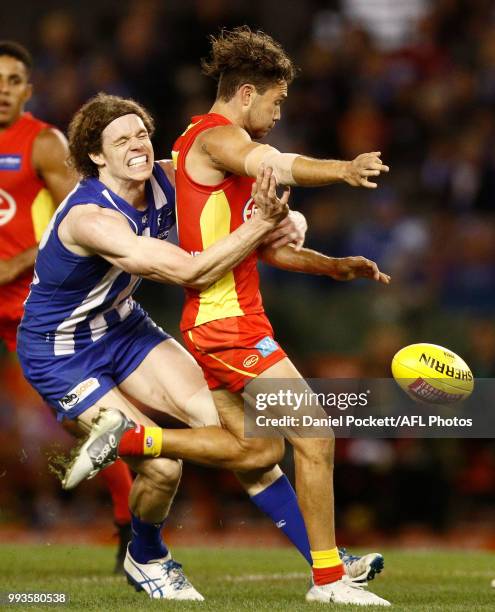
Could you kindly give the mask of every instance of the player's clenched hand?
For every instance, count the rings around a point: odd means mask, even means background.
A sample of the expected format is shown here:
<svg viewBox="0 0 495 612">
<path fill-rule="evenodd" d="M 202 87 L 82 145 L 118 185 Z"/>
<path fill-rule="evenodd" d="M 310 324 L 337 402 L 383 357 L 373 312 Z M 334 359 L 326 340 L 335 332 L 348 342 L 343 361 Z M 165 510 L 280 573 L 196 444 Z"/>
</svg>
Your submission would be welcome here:
<svg viewBox="0 0 495 612">
<path fill-rule="evenodd" d="M 304 243 L 306 234 L 308 228 L 306 219 L 304 215 L 298 211 L 291 210 L 288 215 L 269 235 L 263 244 L 277 249 L 290 244 L 294 246 L 296 251 L 300 251 Z"/>
<path fill-rule="evenodd" d="M 270 222 L 275 225 L 281 222 L 289 214 L 288 202 L 290 191 L 289 187 L 285 187 L 281 198 L 278 198 L 276 191 L 276 180 L 271 168 L 265 168 L 262 164 L 258 172 L 257 177 L 252 189 L 252 196 L 254 201 L 256 213 L 263 219 Z"/>
<path fill-rule="evenodd" d="M 345 177 L 345 182 L 352 186 L 359 187 L 364 187 L 373 189 L 377 187 L 377 183 L 370 181 L 370 177 L 377 177 L 382 173 L 387 173 L 390 168 L 382 163 L 381 156 L 381 152 L 373 152 L 371 153 L 365 153 L 358 156 L 352 161 L 348 163 L 348 168 Z"/>
<path fill-rule="evenodd" d="M 337 258 L 333 260 L 333 268 L 330 276 L 336 280 L 347 281 L 359 278 L 369 278 L 385 284 L 389 284 L 391 279 L 389 275 L 385 274 L 379 270 L 376 263 L 361 256 L 355 256 L 353 257 Z"/>
</svg>

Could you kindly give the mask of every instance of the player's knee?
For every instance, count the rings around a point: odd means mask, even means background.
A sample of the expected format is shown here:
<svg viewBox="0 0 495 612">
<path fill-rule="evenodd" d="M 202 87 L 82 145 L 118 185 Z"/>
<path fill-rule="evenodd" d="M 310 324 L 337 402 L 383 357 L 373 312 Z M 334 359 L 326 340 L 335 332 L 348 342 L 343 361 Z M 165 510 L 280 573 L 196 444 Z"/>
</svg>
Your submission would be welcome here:
<svg viewBox="0 0 495 612">
<path fill-rule="evenodd" d="M 335 438 L 332 436 L 327 438 L 301 438 L 294 441 L 294 448 L 303 456 L 305 460 L 317 464 L 325 463 L 333 465 L 334 460 Z"/>
<path fill-rule="evenodd" d="M 271 468 L 281 462 L 284 456 L 285 447 L 284 445 L 284 441 L 281 437 L 280 439 L 273 439 L 267 440 L 268 444 L 265 444 L 263 449 L 259 461 L 263 464 L 259 467 L 266 468 Z"/>
<path fill-rule="evenodd" d="M 154 487 L 161 490 L 166 490 L 171 488 L 175 489 L 181 477 L 182 469 L 182 461 L 163 458 L 156 458 L 154 459 L 148 459 L 142 462 L 140 471 L 138 472 L 151 481 Z"/>
<path fill-rule="evenodd" d="M 272 457 L 272 467 L 283 461 L 285 454 L 285 440 L 282 438 L 276 440 L 272 440 L 273 447 L 273 451 L 274 455 Z"/>
<path fill-rule="evenodd" d="M 239 471 L 245 472 L 253 470 L 264 469 L 269 469 L 276 465 L 283 459 L 285 448 L 283 438 L 279 439 L 255 439 L 242 441 L 242 459 Z"/>
<path fill-rule="evenodd" d="M 333 464 L 334 458 L 335 440 L 333 436 L 328 438 L 316 439 L 314 441 L 314 451 L 324 462 Z"/>
</svg>

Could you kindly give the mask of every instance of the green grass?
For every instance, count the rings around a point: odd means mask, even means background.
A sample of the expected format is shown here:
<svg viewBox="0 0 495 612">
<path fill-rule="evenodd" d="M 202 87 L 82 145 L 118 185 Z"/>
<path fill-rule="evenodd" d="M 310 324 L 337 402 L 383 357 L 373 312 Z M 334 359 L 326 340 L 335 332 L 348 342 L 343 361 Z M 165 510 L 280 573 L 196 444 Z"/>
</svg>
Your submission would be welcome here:
<svg viewBox="0 0 495 612">
<path fill-rule="evenodd" d="M 308 582 L 307 568 L 294 551 L 285 549 L 174 549 L 175 557 L 183 563 L 191 580 L 207 600 L 203 603 L 182 603 L 151 601 L 142 593 L 137 593 L 120 577 L 112 576 L 113 549 L 101 547 L 40 546 L 0 546 L 0 591 L 17 591 L 66 592 L 70 597 L 70 604 L 63 606 L 9 606 L 4 609 L 52 610 L 117 611 L 163 610 L 233 612 L 248 610 L 259 612 L 266 610 L 275 611 L 321 610 L 321 606 L 303 602 Z M 373 591 L 394 603 L 393 609 L 417 612 L 495 610 L 495 591 L 489 584 L 495 576 L 495 554 L 478 552 L 426 551 L 385 551 L 386 571 L 370 584 Z M 352 606 L 341 607 L 348 612 L 364 609 Z"/>
</svg>

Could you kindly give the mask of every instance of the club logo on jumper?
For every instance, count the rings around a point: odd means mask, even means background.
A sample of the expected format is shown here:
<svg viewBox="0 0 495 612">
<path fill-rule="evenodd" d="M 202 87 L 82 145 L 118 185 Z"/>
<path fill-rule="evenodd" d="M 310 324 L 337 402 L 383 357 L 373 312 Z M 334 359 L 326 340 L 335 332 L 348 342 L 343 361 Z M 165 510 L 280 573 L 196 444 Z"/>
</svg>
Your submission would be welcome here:
<svg viewBox="0 0 495 612">
<path fill-rule="evenodd" d="M 250 368 L 257 364 L 259 360 L 259 359 L 258 355 L 253 354 L 245 358 L 243 362 L 243 366 L 246 368 Z"/>
<path fill-rule="evenodd" d="M 243 211 L 243 221 L 245 222 L 250 219 L 256 210 L 257 208 L 254 202 L 253 198 L 250 198 L 245 205 Z"/>
<path fill-rule="evenodd" d="M 101 386 L 99 382 L 96 378 L 90 378 L 80 383 L 65 395 L 59 402 L 59 403 L 64 410 L 69 410 Z"/>
<path fill-rule="evenodd" d="M 4 225 L 11 221 L 15 214 L 17 209 L 16 202 L 14 198 L 8 193 L 4 190 L 0 189 L 0 226 Z"/>
<path fill-rule="evenodd" d="M 0 156 L 0 170 L 17 171 L 21 170 L 22 159 L 22 155 L 4 154 Z"/>
<path fill-rule="evenodd" d="M 269 336 L 267 336 L 264 338 L 255 345 L 255 347 L 261 354 L 264 358 L 268 356 L 274 352 L 278 349 L 278 344 Z"/>
</svg>

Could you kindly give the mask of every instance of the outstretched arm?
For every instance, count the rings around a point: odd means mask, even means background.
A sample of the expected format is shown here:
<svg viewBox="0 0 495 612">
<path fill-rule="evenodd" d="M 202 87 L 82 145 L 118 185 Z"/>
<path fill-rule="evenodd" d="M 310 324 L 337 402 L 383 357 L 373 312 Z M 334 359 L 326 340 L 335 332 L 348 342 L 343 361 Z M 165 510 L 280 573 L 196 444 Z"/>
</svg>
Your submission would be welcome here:
<svg viewBox="0 0 495 612">
<path fill-rule="evenodd" d="M 376 263 L 361 256 L 338 258 L 329 257 L 315 251 L 304 248 L 298 251 L 290 245 L 279 249 L 267 247 L 259 251 L 261 260 L 273 266 L 289 271 L 328 276 L 336 280 L 345 281 L 353 280 L 357 278 L 369 278 L 388 285 L 391 280 L 390 276 L 380 271 Z"/>
<path fill-rule="evenodd" d="M 174 283 L 202 291 L 221 278 L 257 247 L 288 212 L 288 191 L 279 199 L 276 194 L 276 182 L 269 169 L 259 174 L 253 188 L 253 195 L 258 209 L 258 213 L 227 237 L 195 256 L 167 242 L 154 238 L 134 235 L 127 222 L 119 213 L 93 205 L 76 206 L 71 210 L 59 227 L 59 236 L 66 247 L 81 255 L 99 255 L 124 271 L 163 283 Z"/>
<path fill-rule="evenodd" d="M 290 210 L 288 215 L 269 235 L 264 242 L 262 246 L 269 246 L 273 248 L 280 248 L 286 245 L 293 245 L 297 251 L 301 249 L 304 243 L 307 230 L 307 222 L 305 216 L 298 211 Z"/>
<path fill-rule="evenodd" d="M 188 156 L 201 154 L 214 169 L 239 175 L 255 177 L 261 163 L 272 167 L 279 183 L 289 185 L 318 186 L 341 182 L 357 187 L 376 188 L 377 184 L 369 179 L 389 171 L 389 167 L 383 164 L 380 152 L 364 153 L 349 161 L 315 159 L 297 154 L 283 153 L 268 145 L 263 145 L 252 141 L 248 133 L 238 126 L 230 125 L 217 127 L 201 132 Z"/>
</svg>

